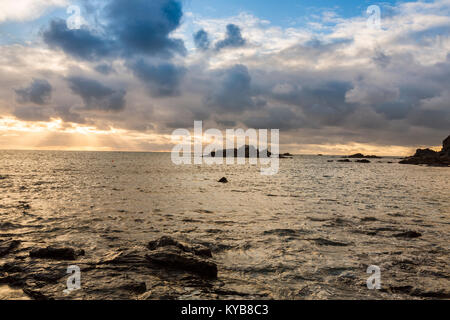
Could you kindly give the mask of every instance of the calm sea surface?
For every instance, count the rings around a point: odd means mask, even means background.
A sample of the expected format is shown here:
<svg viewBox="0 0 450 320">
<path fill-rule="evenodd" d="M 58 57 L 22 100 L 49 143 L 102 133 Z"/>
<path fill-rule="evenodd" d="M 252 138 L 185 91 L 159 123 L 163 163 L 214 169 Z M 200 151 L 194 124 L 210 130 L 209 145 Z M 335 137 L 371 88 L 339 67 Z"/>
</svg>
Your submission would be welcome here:
<svg viewBox="0 0 450 320">
<path fill-rule="evenodd" d="M 57 299 L 77 298 L 90 299 L 197 299 L 349 299 L 383 298 L 404 299 L 434 297 L 445 297 L 450 291 L 449 249 L 450 241 L 450 168 L 433 168 L 397 164 L 397 158 L 373 159 L 371 164 L 353 163 L 338 163 L 334 157 L 299 156 L 280 160 L 280 173 L 274 176 L 261 176 L 258 166 L 249 165 L 211 166 L 174 166 L 168 154 L 134 153 L 0 151 L 0 241 L 21 240 L 20 248 L 0 259 L 0 266 L 7 264 L 22 268 L 23 273 L 47 275 L 64 272 L 69 264 L 78 264 L 82 270 L 82 288 L 68 296 L 63 293 L 68 275 L 53 281 L 26 279 L 26 285 Z M 129 250 L 144 251 L 146 243 L 166 234 L 187 242 L 205 244 L 211 248 L 219 270 L 218 281 L 198 281 L 188 276 L 154 271 L 139 265 L 129 265 L 111 269 L 93 266 L 115 253 Z M 28 256 L 30 250 L 50 245 L 85 249 L 86 255 L 74 262 L 32 260 Z M 368 290 L 366 285 L 368 265 L 381 267 L 382 290 Z M 0 286 L 0 298 L 20 297 L 20 287 L 11 287 Z M 127 290 L 127 283 L 146 282 L 146 293 Z M 419 231 L 423 236 L 413 239 L 394 237 L 405 231 Z M 226 176 L 230 183 L 223 184 L 216 182 Z M 4 269 L 0 279 L 8 275 Z"/>
</svg>

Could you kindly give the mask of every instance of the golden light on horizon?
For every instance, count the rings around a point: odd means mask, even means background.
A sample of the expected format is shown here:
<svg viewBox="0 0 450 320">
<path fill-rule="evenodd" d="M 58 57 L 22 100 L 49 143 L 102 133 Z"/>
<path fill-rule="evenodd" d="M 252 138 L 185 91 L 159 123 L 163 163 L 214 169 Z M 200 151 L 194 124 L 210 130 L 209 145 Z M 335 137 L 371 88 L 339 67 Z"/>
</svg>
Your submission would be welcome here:
<svg viewBox="0 0 450 320">
<path fill-rule="evenodd" d="M 24 121 L 7 116 L 0 119 L 0 149 L 47 150 L 94 151 L 145 151 L 170 152 L 174 144 L 171 134 L 164 134 L 133 131 L 111 127 L 107 129 L 99 129 L 94 126 L 69 123 L 64 123 L 63 120 L 54 118 L 47 122 L 39 121 Z M 416 148 L 392 145 L 383 146 L 363 143 L 350 142 L 346 144 L 280 144 L 280 152 L 288 152 L 300 154 L 347 155 L 361 152 L 361 153 L 380 156 L 407 156 L 413 154 Z M 204 145 L 214 142 L 211 136 L 205 135 L 203 139 Z M 430 147 L 436 151 L 441 150 L 439 146 Z M 202 138 L 193 134 L 193 141 Z"/>
</svg>

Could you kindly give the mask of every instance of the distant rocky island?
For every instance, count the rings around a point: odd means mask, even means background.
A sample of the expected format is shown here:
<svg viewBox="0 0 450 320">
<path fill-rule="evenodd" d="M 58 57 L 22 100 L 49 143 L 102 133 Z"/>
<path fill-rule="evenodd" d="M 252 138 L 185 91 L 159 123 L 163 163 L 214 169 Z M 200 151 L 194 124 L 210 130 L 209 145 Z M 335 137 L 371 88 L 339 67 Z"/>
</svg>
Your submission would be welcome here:
<svg viewBox="0 0 450 320">
<path fill-rule="evenodd" d="M 246 145 L 238 149 L 220 150 L 211 152 L 209 156 L 214 158 L 215 157 L 225 157 L 229 154 L 233 155 L 235 158 L 240 157 L 250 158 L 254 156 L 255 154 L 257 158 L 268 158 L 272 156 L 271 152 L 267 150 L 260 150 L 256 148 L 253 146 Z M 292 157 L 292 154 L 288 153 L 284 153 L 286 154 L 281 154 L 280 153 L 279 158 L 288 158 Z"/>
<path fill-rule="evenodd" d="M 412 156 L 406 158 L 398 163 L 403 164 L 421 165 L 422 164 L 432 166 L 441 166 L 445 167 L 450 166 L 450 136 L 448 136 L 443 142 L 442 150 L 438 152 L 430 149 L 429 148 L 425 149 L 417 149 L 416 153 Z"/>
<path fill-rule="evenodd" d="M 380 159 L 381 157 L 374 155 L 365 155 L 361 153 L 358 153 L 348 156 L 342 158 L 346 158 L 361 159 Z"/>
<path fill-rule="evenodd" d="M 265 150 L 261 151 L 253 146 L 246 145 L 238 149 L 237 148 L 228 150 L 222 150 L 214 151 L 210 153 L 210 157 L 225 157 L 229 154 L 232 154 L 235 158 L 244 156 L 245 158 L 249 158 L 253 156 L 255 154 L 257 158 L 264 157 L 271 157 L 271 152 L 267 150 Z"/>
</svg>

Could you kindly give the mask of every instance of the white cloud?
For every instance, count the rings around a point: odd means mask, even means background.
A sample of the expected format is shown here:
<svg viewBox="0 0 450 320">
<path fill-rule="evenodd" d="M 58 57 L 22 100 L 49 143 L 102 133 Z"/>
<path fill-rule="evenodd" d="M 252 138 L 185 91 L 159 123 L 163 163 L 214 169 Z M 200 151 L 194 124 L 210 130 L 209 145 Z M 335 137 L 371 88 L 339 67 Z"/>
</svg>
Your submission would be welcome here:
<svg viewBox="0 0 450 320">
<path fill-rule="evenodd" d="M 11 21 L 27 21 L 35 19 L 40 17 L 44 12 L 50 8 L 59 6 L 63 6 L 68 4 L 68 0 L 0 0 L 0 22 Z"/>
</svg>

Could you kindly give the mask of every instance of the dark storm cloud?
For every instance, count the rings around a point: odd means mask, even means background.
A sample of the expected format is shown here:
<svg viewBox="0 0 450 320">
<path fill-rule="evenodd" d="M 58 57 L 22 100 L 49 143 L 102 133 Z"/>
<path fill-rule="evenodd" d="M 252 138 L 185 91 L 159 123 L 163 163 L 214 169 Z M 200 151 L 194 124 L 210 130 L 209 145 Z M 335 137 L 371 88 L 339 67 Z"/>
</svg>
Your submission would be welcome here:
<svg viewBox="0 0 450 320">
<path fill-rule="evenodd" d="M 71 111 L 71 107 L 67 106 L 61 106 L 63 107 L 58 107 L 54 109 L 55 113 L 56 116 L 60 118 L 65 122 L 75 123 L 82 124 L 86 123 L 86 120 L 79 114 Z"/>
<path fill-rule="evenodd" d="M 193 35 L 194 41 L 196 48 L 201 50 L 205 50 L 209 49 L 210 45 L 210 41 L 208 33 L 205 30 L 201 29 Z"/>
<path fill-rule="evenodd" d="M 50 119 L 50 115 L 49 110 L 44 107 L 40 106 L 19 106 L 14 109 L 13 115 L 18 119 L 26 121 L 49 121 Z"/>
<path fill-rule="evenodd" d="M 114 90 L 95 80 L 82 77 L 71 77 L 67 79 L 71 90 L 82 98 L 85 104 L 85 108 L 89 110 L 112 111 L 120 111 L 124 109 L 126 104 L 125 100 L 126 90 Z"/>
<path fill-rule="evenodd" d="M 174 53 L 185 53 L 184 41 L 170 38 L 170 34 L 179 27 L 182 16 L 182 10 L 180 2 L 175 0 L 135 0 L 131 3 L 126 0 L 110 0 L 102 11 L 100 18 L 104 22 L 101 30 L 96 32 L 84 26 L 80 29 L 68 29 L 65 20 L 54 20 L 43 34 L 44 41 L 51 47 L 61 49 L 68 54 L 80 59 L 89 60 L 102 58 L 110 56 L 132 56 L 138 54 L 169 57 Z"/>
<path fill-rule="evenodd" d="M 320 124 L 325 125 L 338 125 L 342 123 L 345 118 L 355 110 L 355 106 L 352 104 L 346 103 L 346 92 L 353 88 L 352 83 L 341 81 L 328 81 L 320 84 L 320 86 L 314 87 L 305 87 L 302 91 L 301 100 L 301 105 L 303 112 Z"/>
<path fill-rule="evenodd" d="M 54 20 L 50 23 L 50 27 L 44 31 L 43 36 L 44 41 L 52 48 L 57 48 L 61 49 L 66 53 L 76 58 L 87 60 L 102 58 L 106 57 L 113 53 L 112 50 L 114 50 L 113 45 L 109 40 L 103 38 L 99 35 L 95 34 L 85 27 L 78 29 L 68 29 L 65 21 L 60 19 Z"/>
<path fill-rule="evenodd" d="M 108 75 L 115 71 L 114 69 L 111 65 L 106 63 L 104 63 L 97 65 L 95 68 L 96 71 L 102 74 L 107 75 Z"/>
<path fill-rule="evenodd" d="M 221 71 L 217 76 L 218 80 L 211 92 L 207 95 L 206 100 L 207 105 L 218 110 L 229 112 L 240 112 L 246 109 L 255 107 L 255 103 L 252 98 L 252 90 L 251 83 L 252 79 L 246 66 L 238 64 L 226 70 Z"/>
<path fill-rule="evenodd" d="M 169 35 L 179 27 L 183 13 L 181 3 L 174 0 L 134 0 L 131 4 L 129 0 L 111 0 L 105 9 L 105 15 L 109 23 L 106 28 L 109 33 L 118 39 L 125 54 L 133 55 L 137 53 L 151 55 L 158 54 L 169 55 L 173 52 L 184 53 L 185 51 L 184 43 L 180 40 L 170 38 Z"/>
<path fill-rule="evenodd" d="M 330 80 L 325 76 L 321 76 L 317 75 L 315 79 L 303 78 L 305 79 L 299 79 L 295 82 L 285 84 L 284 87 L 274 89 L 271 94 L 271 98 L 279 102 L 297 107 L 304 114 L 308 116 L 311 122 L 315 122 L 318 125 L 335 125 L 341 123 L 355 108 L 354 104 L 346 102 L 346 93 L 353 88 L 352 82 L 343 81 Z M 286 78 L 290 78 L 289 74 Z"/>
<path fill-rule="evenodd" d="M 258 115 L 249 117 L 243 121 L 248 127 L 258 129 L 274 129 L 287 130 L 299 128 L 308 126 L 299 114 L 291 109 L 286 107 L 277 106 L 276 108 L 271 108 L 265 112 L 258 113 Z"/>
<path fill-rule="evenodd" d="M 52 87 L 48 81 L 44 79 L 33 79 L 33 81 L 28 87 L 15 90 L 17 97 L 17 102 L 22 103 L 34 103 L 39 105 L 43 105 L 49 102 L 51 95 L 52 91 Z"/>
<path fill-rule="evenodd" d="M 180 92 L 179 87 L 182 80 L 186 72 L 185 68 L 168 63 L 164 63 L 157 65 L 148 64 L 148 63 L 141 59 L 130 65 L 130 68 L 141 81 L 145 83 L 152 95 L 161 97 L 164 96 L 172 96 L 179 95 Z"/>
<path fill-rule="evenodd" d="M 226 38 L 216 43 L 216 50 L 220 50 L 227 47 L 235 47 L 233 48 L 245 46 L 244 45 L 246 44 L 246 40 L 242 37 L 241 30 L 239 27 L 233 24 L 232 24 L 227 25 L 227 27 Z"/>
<path fill-rule="evenodd" d="M 412 111 L 409 117 L 410 123 L 414 125 L 427 128 L 440 129 L 445 131 L 446 130 L 449 135 L 450 133 L 450 104 L 449 109 L 445 110 L 416 110 Z"/>
</svg>

